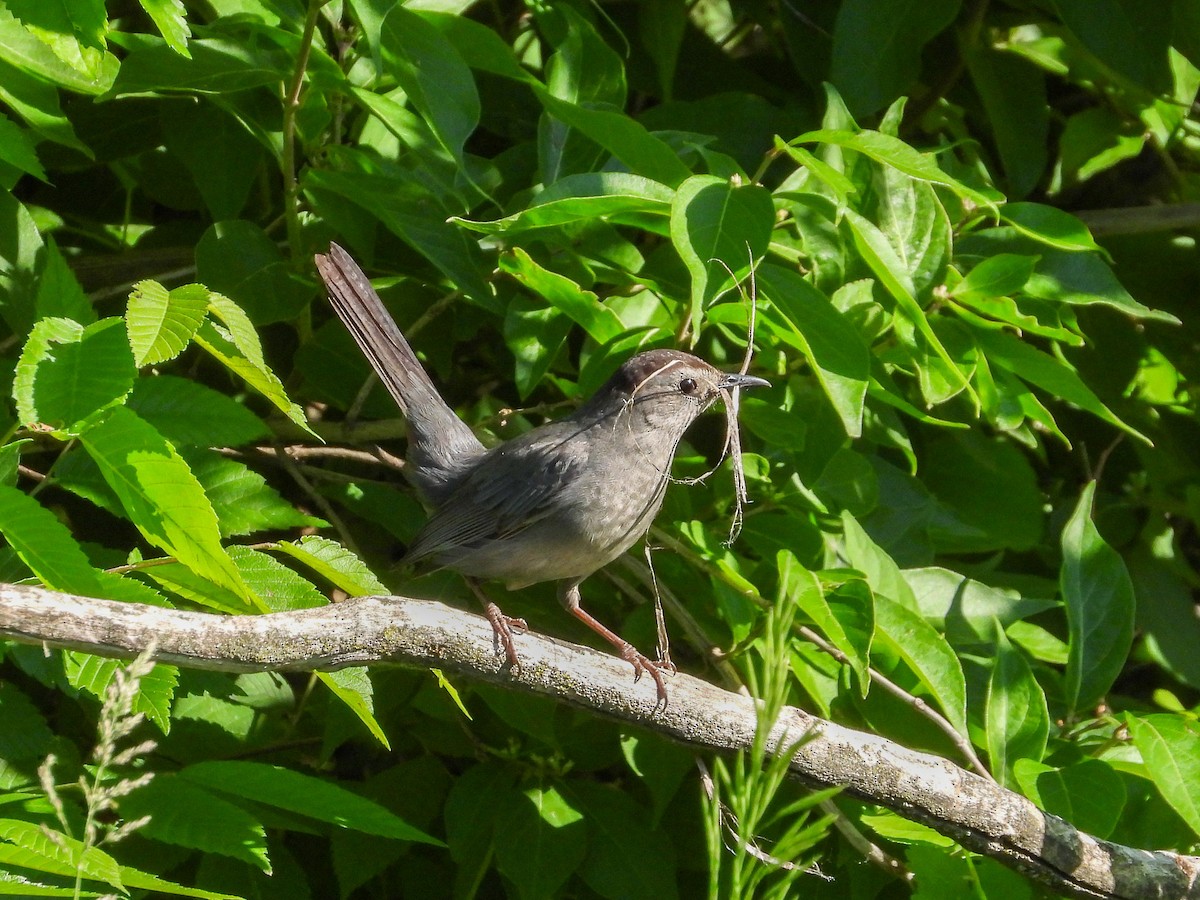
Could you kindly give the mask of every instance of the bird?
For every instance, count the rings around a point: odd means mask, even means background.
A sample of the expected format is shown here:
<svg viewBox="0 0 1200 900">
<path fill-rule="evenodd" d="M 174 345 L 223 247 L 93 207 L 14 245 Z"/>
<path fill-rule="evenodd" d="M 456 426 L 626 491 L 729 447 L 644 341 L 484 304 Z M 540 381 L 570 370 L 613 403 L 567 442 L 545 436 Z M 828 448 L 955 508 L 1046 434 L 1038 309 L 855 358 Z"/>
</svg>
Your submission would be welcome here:
<svg viewBox="0 0 1200 900">
<path fill-rule="evenodd" d="M 648 658 L 584 609 L 579 585 L 589 576 L 621 555 L 646 534 L 663 502 L 674 454 L 687 428 L 718 399 L 734 404 L 737 389 L 769 385 L 765 379 L 742 373 L 725 373 L 691 353 L 663 348 L 643 351 L 626 360 L 597 392 L 571 415 L 536 427 L 489 450 L 446 403 L 360 267 L 344 249 L 333 242 L 327 253 L 314 256 L 333 308 L 406 418 L 408 442 L 403 473 L 431 514 L 397 565 L 424 563 L 460 572 L 479 600 L 513 671 L 520 671 L 513 633 L 528 630 L 525 620 L 507 617 L 479 586 L 482 581 L 502 581 L 510 592 L 538 582 L 557 582 L 557 597 L 565 609 L 612 645 L 634 669 L 635 681 L 647 673 L 656 685 L 656 705 L 668 702 L 663 673 L 671 663 Z"/>
</svg>

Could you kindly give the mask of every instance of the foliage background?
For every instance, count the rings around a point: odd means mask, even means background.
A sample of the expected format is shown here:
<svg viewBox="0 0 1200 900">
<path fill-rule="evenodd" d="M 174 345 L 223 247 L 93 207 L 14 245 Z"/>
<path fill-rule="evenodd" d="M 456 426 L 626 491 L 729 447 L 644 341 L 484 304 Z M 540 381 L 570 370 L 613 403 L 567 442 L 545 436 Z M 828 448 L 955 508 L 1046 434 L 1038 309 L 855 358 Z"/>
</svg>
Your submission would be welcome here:
<svg viewBox="0 0 1200 900">
<path fill-rule="evenodd" d="M 453 405 L 488 441 L 505 438 L 569 408 L 637 348 L 681 345 L 732 369 L 746 340 L 746 305 L 732 286 L 755 264 L 757 370 L 775 385 L 743 402 L 743 439 L 752 500 L 739 541 L 724 546 L 734 496 L 726 467 L 701 485 L 673 485 L 652 542 L 682 667 L 965 762 L 968 746 L 996 778 L 1093 834 L 1141 847 L 1192 850 L 1200 830 L 1195 526 L 1200 515 L 1195 398 L 1196 229 L 1200 4 L 1194 0 L 692 2 L 566 3 L 233 0 L 129 2 L 6 0 L 0 7 L 0 289 L 6 395 L 0 490 L 3 577 L 93 596 L 239 613 L 302 608 L 387 587 L 468 604 L 463 584 L 443 572 L 412 580 L 387 568 L 423 516 L 395 470 L 374 457 L 315 449 L 390 445 L 404 430 L 382 390 L 359 396 L 368 368 L 319 295 L 310 257 L 336 238 L 367 267 Z M 548 703 L 396 669 L 302 677 L 214 675 L 156 666 L 122 695 L 113 662 L 0 644 L 0 892 L 24 896 L 175 895 L 260 897 L 782 895 L 800 872 L 769 869 L 730 843 L 683 750 Z M 902 859 L 916 887 L 869 866 L 802 794 L 748 760 L 716 764 L 719 795 L 776 858 L 815 859 L 829 880 L 800 875 L 812 896 L 946 896 L 970 883 L 978 895 L 1033 896 L 1016 876 L 893 814 L 837 797 L 840 822 Z M 587 606 L 645 650 L 655 634 L 644 563 L 633 557 L 584 585 Z M 505 610 L 551 633 L 586 641 L 541 585 L 503 598 Z M 700 476 L 721 454 L 720 421 L 698 425 L 676 464 L 680 477 Z M 805 626 L 847 657 L 842 666 L 800 635 Z M 872 683 L 869 668 L 899 685 L 900 698 Z M 919 695 L 937 712 L 921 716 L 903 697 Z"/>
</svg>

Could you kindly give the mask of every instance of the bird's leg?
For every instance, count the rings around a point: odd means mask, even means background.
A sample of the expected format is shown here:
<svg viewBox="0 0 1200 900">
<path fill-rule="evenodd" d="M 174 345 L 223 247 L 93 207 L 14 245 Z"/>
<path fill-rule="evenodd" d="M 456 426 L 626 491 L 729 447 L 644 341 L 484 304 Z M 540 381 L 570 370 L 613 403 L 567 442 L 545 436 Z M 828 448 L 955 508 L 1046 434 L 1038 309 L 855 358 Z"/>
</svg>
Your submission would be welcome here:
<svg viewBox="0 0 1200 900">
<path fill-rule="evenodd" d="M 643 672 L 648 673 L 654 681 L 657 689 L 657 703 L 665 709 L 668 697 L 662 673 L 662 665 L 651 660 L 639 652 L 629 643 L 610 630 L 582 608 L 578 582 L 561 582 L 559 588 L 559 600 L 569 612 L 614 646 L 621 657 L 633 666 L 635 673 L 635 683 L 642 676 Z"/>
<path fill-rule="evenodd" d="M 644 552 L 653 591 L 655 617 L 657 633 L 657 664 L 675 675 L 677 668 L 670 657 L 669 637 L 666 626 L 662 602 L 652 558 L 652 548 L 648 540 L 644 545 Z"/>
<path fill-rule="evenodd" d="M 484 607 L 485 615 L 492 627 L 497 650 L 502 646 L 509 664 L 515 674 L 520 673 L 520 664 L 513 639 L 513 631 L 524 632 L 528 630 L 528 625 L 524 619 L 505 616 L 496 603 L 489 599 L 475 580 L 471 578 L 465 578 L 466 583 Z"/>
</svg>

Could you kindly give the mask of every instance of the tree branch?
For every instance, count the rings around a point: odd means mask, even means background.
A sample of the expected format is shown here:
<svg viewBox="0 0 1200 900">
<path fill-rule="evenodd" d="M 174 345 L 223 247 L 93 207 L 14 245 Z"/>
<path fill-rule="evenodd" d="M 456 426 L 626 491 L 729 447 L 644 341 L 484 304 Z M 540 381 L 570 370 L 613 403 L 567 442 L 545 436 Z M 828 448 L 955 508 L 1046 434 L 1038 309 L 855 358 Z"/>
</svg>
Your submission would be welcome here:
<svg viewBox="0 0 1200 900">
<path fill-rule="evenodd" d="M 382 662 L 414 667 L 436 666 L 480 680 L 554 698 L 617 720 L 630 722 L 698 748 L 730 752 L 750 747 L 756 725 L 754 701 L 681 673 L 670 680 L 670 705 L 657 709 L 654 684 L 633 682 L 628 664 L 608 654 L 531 633 L 520 635 L 521 672 L 512 675 L 494 650 L 492 629 L 482 617 L 429 601 L 397 597 L 363 598 L 296 612 L 235 617 L 84 598 L 26 586 L 0 585 L 0 635 L 22 642 L 76 649 L 107 656 L 132 657 L 154 641 L 157 660 L 194 668 L 237 672 L 327 669 Z M 1200 898 L 1200 859 L 1165 851 L 1142 851 L 1097 839 L 1038 809 L 1028 800 L 940 758 L 785 707 L 772 731 L 772 746 L 787 746 L 808 735 L 791 761 L 791 774 L 814 786 L 841 786 L 849 794 L 928 825 L 974 851 L 991 856 L 1066 896 L 1094 898 Z"/>
</svg>

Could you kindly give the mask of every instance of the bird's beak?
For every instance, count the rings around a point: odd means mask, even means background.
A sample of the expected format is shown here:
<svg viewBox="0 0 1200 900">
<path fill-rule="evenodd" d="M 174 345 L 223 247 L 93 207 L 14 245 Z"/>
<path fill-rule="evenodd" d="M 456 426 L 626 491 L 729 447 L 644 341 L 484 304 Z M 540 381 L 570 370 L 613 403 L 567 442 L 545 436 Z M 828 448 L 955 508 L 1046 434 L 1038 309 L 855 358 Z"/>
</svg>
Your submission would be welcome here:
<svg viewBox="0 0 1200 900">
<path fill-rule="evenodd" d="M 726 373 L 717 386 L 722 390 L 726 391 L 736 388 L 763 387 L 769 387 L 771 383 L 764 379 L 749 375 L 737 373 Z"/>
</svg>

